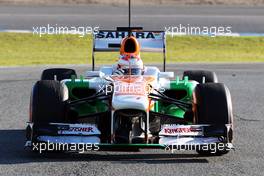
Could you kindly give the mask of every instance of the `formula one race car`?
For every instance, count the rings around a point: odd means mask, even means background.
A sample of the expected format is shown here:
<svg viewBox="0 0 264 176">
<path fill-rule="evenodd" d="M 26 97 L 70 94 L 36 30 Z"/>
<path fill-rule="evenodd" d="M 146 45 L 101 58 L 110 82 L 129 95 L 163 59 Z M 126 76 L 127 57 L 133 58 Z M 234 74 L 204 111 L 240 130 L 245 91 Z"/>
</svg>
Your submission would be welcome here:
<svg viewBox="0 0 264 176">
<path fill-rule="evenodd" d="M 94 36 L 92 71 L 87 71 L 86 75 L 77 77 L 75 70 L 71 69 L 58 68 L 44 70 L 40 81 L 35 84 L 32 90 L 30 108 L 30 116 L 26 131 L 27 141 L 25 145 L 37 150 L 43 144 L 93 144 L 97 149 L 104 150 L 118 149 L 116 150 L 148 148 L 162 148 L 167 150 L 180 149 L 189 149 L 196 150 L 199 154 L 214 155 L 226 154 L 232 147 L 233 133 L 233 121 L 231 97 L 228 88 L 222 83 L 218 83 L 217 77 L 214 72 L 197 70 L 184 71 L 182 79 L 178 76 L 174 77 L 174 72 L 165 72 L 166 62 L 165 32 L 161 31 L 144 31 L 137 28 L 119 28 L 115 31 L 101 31 Z M 95 52 L 110 52 L 113 51 L 120 51 L 120 57 L 118 63 L 113 66 L 104 66 L 95 72 Z M 156 67 L 144 66 L 139 54 L 144 51 L 153 52 L 162 52 L 164 57 L 163 73 Z"/>
</svg>

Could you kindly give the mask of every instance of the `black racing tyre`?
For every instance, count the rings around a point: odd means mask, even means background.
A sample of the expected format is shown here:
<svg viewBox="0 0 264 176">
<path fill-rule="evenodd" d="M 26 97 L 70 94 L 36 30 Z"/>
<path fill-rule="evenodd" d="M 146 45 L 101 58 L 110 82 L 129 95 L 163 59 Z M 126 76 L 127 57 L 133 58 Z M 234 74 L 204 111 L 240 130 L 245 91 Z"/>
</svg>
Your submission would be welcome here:
<svg viewBox="0 0 264 176">
<path fill-rule="evenodd" d="M 183 75 L 183 79 L 186 76 L 188 76 L 189 80 L 194 80 L 200 83 L 203 83 L 203 76 L 205 79 L 205 83 L 217 83 L 218 81 L 218 79 L 216 73 L 211 71 L 201 70 L 187 70 L 189 71 L 184 71 Z"/>
<path fill-rule="evenodd" d="M 197 107 L 197 123 L 200 124 L 210 124 L 219 125 L 232 123 L 232 105 L 231 96 L 229 91 L 227 87 L 222 83 L 208 83 L 204 84 L 198 84 L 195 89 L 194 91 L 195 99 Z"/>
<path fill-rule="evenodd" d="M 216 126 L 222 126 L 226 124 L 231 124 L 231 128 L 228 135 L 229 141 L 227 142 L 231 142 L 233 137 L 233 119 L 232 106 L 231 95 L 228 89 L 224 84 L 220 83 L 207 83 L 203 84 L 198 84 L 195 89 L 194 94 L 194 103 L 196 104 L 195 111 L 196 120 L 196 124 L 208 124 Z M 229 150 L 223 150 L 219 151 L 219 150 L 214 153 L 208 150 L 204 151 L 205 150 L 199 150 L 197 151 L 199 154 L 206 155 L 220 155 L 228 153 Z"/>
<path fill-rule="evenodd" d="M 65 121 L 65 102 L 68 98 L 68 90 L 66 86 L 58 81 L 48 80 L 41 80 L 43 81 L 39 81 L 34 85 L 31 96 L 31 104 L 30 102 L 31 110 L 31 121 L 35 124 L 57 123 L 61 123 Z"/>
<path fill-rule="evenodd" d="M 76 71 L 72 69 L 64 68 L 54 68 L 50 69 L 47 69 L 43 71 L 41 76 L 41 80 L 55 80 L 56 77 L 56 80 L 60 81 L 64 79 L 71 79 L 72 75 L 73 76 L 77 77 Z"/>
</svg>

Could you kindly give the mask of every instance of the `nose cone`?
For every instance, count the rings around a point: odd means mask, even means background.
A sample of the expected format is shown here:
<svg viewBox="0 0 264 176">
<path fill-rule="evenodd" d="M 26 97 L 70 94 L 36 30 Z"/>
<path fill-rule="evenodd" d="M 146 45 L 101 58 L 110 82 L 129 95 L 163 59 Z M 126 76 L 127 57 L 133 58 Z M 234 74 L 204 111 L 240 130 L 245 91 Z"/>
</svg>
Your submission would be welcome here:
<svg viewBox="0 0 264 176">
<path fill-rule="evenodd" d="M 129 95 L 114 95 L 112 101 L 112 105 L 115 110 L 122 109 L 136 109 L 146 111 L 149 105 L 147 96 L 143 96 Z"/>
<path fill-rule="evenodd" d="M 130 109 L 147 110 L 149 104 L 147 91 L 146 87 L 146 83 L 141 81 L 139 82 L 135 81 L 138 79 L 133 80 L 127 79 L 123 80 L 119 80 L 114 83 L 114 91 L 112 100 L 112 104 L 113 108 L 117 110 L 120 109 Z"/>
</svg>

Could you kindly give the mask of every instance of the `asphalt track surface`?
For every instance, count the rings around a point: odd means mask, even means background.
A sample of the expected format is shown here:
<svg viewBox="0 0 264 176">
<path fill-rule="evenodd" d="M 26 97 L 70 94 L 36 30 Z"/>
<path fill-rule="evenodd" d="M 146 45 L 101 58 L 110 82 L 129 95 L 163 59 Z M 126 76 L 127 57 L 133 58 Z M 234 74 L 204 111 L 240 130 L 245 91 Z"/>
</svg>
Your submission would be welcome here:
<svg viewBox="0 0 264 176">
<path fill-rule="evenodd" d="M 184 69 L 201 69 L 214 70 L 218 74 L 220 82 L 224 82 L 229 88 L 232 95 L 234 110 L 235 136 L 234 144 L 236 149 L 225 156 L 211 157 L 200 157 L 193 151 L 177 151 L 173 154 L 160 150 L 143 150 L 139 152 L 89 152 L 85 154 L 58 154 L 40 155 L 24 150 L 23 146 L 25 141 L 25 136 L 24 132 L 25 124 L 28 118 L 28 109 L 30 92 L 33 85 L 39 78 L 42 70 L 49 66 L 33 67 L 0 67 L 0 175 L 84 175 L 94 175 L 98 176 L 105 175 L 142 175 L 146 176 L 151 175 L 175 175 L 179 176 L 184 175 L 211 175 L 209 176 L 229 175 L 262 176 L 264 172 L 264 156 L 263 152 L 264 140 L 264 123 L 263 118 L 264 110 L 263 106 L 264 102 L 264 63 L 258 64 L 178 64 L 169 66 L 168 70 L 175 71 L 177 75 L 181 75 Z M 79 74 L 83 73 L 87 70 L 86 66 L 72 66 L 77 70 Z"/>
<path fill-rule="evenodd" d="M 148 30 L 164 30 L 165 27 L 177 27 L 181 24 L 184 26 L 203 27 L 224 26 L 222 27 L 232 26 L 232 32 L 245 33 L 264 33 L 264 6 L 260 7 L 227 6 L 164 6 L 146 6 L 140 7 L 136 7 L 132 7 L 132 22 L 133 26 L 142 26 Z M 70 27 L 87 26 L 95 27 L 98 26 L 102 29 L 115 29 L 116 26 L 128 26 L 127 11 L 127 7 L 93 5 L 85 6 L 30 6 L 10 6 L 0 5 L 0 30 L 5 30 L 9 29 L 18 30 L 32 30 L 33 27 L 47 26 L 49 24 L 52 26 L 66 26 Z"/>
</svg>

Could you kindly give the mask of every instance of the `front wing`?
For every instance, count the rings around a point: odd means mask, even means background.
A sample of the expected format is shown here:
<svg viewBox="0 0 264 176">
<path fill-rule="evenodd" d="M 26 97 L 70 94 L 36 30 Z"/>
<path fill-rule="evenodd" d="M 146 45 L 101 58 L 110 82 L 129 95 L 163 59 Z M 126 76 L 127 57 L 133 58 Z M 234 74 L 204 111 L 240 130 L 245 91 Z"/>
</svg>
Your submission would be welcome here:
<svg viewBox="0 0 264 176">
<path fill-rule="evenodd" d="M 85 144 L 96 145 L 97 149 L 102 150 L 115 149 L 136 148 L 134 149 L 147 148 L 152 148 L 184 150 L 195 150 L 197 146 L 201 146 L 217 144 L 221 143 L 226 145 L 224 146 L 229 149 L 233 148 L 233 146 L 230 139 L 228 139 L 230 127 L 229 125 L 220 126 L 200 125 L 162 125 L 159 134 L 158 138 L 159 138 L 158 142 L 151 143 L 127 144 L 101 143 L 100 138 L 101 133 L 95 125 L 91 124 L 78 124 L 56 123 L 52 123 L 43 125 L 39 125 L 31 123 L 28 123 L 27 130 L 27 139 L 25 147 L 33 148 L 32 147 L 34 143 L 49 143 L 73 145 L 74 144 Z"/>
</svg>

